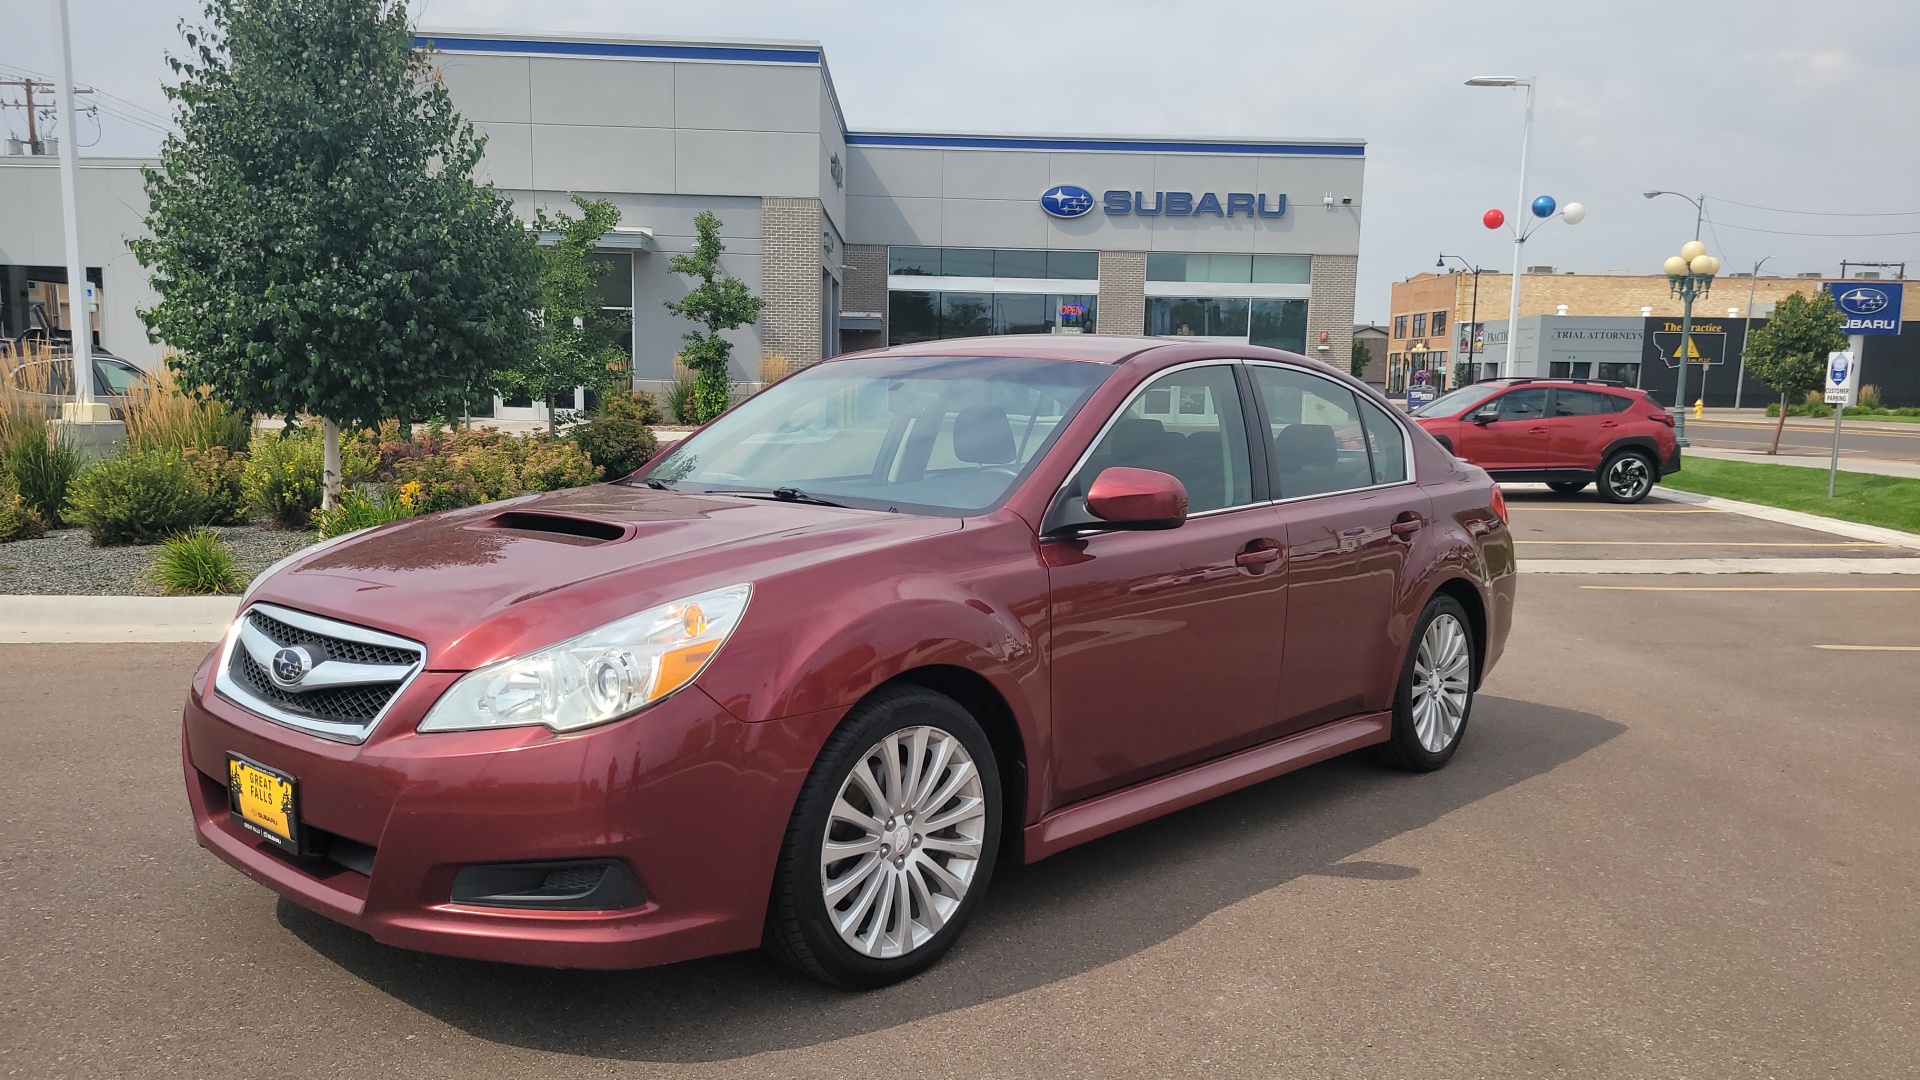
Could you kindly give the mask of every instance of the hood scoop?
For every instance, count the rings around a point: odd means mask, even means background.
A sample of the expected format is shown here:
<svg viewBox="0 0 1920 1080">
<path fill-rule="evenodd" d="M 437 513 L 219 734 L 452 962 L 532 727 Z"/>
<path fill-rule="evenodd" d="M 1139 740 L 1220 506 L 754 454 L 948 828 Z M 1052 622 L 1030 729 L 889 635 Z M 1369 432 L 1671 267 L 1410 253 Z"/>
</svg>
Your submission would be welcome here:
<svg viewBox="0 0 1920 1080">
<path fill-rule="evenodd" d="M 633 527 L 598 519 L 560 513 L 526 510 L 508 510 L 466 527 L 470 529 L 511 532 L 574 546 L 593 546 L 625 540 L 634 534 Z"/>
</svg>

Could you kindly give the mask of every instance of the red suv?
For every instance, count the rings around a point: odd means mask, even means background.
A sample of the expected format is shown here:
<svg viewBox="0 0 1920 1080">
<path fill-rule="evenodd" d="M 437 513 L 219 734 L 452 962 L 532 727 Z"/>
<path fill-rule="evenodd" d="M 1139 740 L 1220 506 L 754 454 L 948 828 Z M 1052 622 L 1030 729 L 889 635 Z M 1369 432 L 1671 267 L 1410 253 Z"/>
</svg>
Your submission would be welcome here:
<svg viewBox="0 0 1920 1080">
<path fill-rule="evenodd" d="M 1487 470 L 1497 481 L 1542 482 L 1561 494 L 1573 494 L 1595 481 L 1603 500 L 1630 504 L 1644 499 L 1658 479 L 1681 469 L 1681 453 L 1671 416 L 1645 392 L 1614 382 L 1512 378 L 1477 383 L 1449 392 L 1415 411 L 1416 422 L 1452 453 Z"/>
<path fill-rule="evenodd" d="M 953 944 L 1002 859 L 1030 862 L 1194 803 L 1362 747 L 1407 770 L 1439 769 L 1463 739 L 1477 685 L 1499 657 L 1512 620 L 1516 563 L 1500 490 L 1483 471 L 1448 454 L 1366 386 L 1312 359 L 1253 347 L 1085 335 L 937 341 L 819 363 L 748 399 L 624 481 L 400 521 L 305 550 L 257 581 L 222 644 L 197 671 L 184 712 L 184 779 L 200 844 L 285 897 L 392 945 L 490 960 L 586 969 L 646 966 L 762 945 L 800 970 L 842 986 L 877 986 L 920 972 Z"/>
</svg>

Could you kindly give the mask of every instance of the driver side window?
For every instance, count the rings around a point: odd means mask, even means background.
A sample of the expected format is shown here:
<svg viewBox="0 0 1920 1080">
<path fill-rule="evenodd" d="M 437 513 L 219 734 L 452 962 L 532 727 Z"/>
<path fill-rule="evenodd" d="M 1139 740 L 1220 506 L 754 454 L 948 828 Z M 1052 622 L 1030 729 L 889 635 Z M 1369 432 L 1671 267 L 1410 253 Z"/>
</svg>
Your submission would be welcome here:
<svg viewBox="0 0 1920 1080">
<path fill-rule="evenodd" d="M 1187 488 L 1189 514 L 1247 504 L 1252 501 L 1249 456 L 1245 425 L 1233 368 L 1228 363 L 1183 369 L 1162 375 L 1137 392 L 1104 435 L 1069 488 L 1082 496 L 1101 471 L 1112 466 L 1150 469 L 1174 475 Z"/>
</svg>

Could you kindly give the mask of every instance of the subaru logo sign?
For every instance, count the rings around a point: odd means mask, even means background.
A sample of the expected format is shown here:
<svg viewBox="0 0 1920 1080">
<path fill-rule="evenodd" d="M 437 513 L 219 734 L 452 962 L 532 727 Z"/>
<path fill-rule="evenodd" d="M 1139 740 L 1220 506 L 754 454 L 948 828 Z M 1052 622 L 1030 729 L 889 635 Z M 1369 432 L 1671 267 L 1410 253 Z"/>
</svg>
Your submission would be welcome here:
<svg viewBox="0 0 1920 1080">
<path fill-rule="evenodd" d="M 1078 218 L 1091 212 L 1095 204 L 1094 196 L 1087 189 L 1072 185 L 1056 185 L 1045 192 L 1040 199 L 1042 209 L 1051 216 L 1064 219 Z"/>
<path fill-rule="evenodd" d="M 272 658 L 268 673 L 272 682 L 281 689 L 291 690 L 299 686 L 315 665 L 314 657 L 309 649 L 302 645 L 279 649 Z"/>
<path fill-rule="evenodd" d="M 1847 291 L 1837 296 L 1837 303 L 1846 314 L 1860 316 L 1871 316 L 1883 311 L 1892 303 L 1885 292 L 1877 288 L 1861 286 Z"/>
</svg>

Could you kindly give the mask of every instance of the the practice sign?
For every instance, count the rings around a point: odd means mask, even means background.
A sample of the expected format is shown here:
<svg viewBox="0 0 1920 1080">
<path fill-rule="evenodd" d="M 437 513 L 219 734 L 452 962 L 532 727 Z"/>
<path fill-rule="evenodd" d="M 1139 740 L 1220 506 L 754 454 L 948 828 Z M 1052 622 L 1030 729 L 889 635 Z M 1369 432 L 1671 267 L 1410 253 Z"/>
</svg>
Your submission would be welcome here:
<svg viewBox="0 0 1920 1080">
<path fill-rule="evenodd" d="M 1848 335 L 1897 335 L 1900 331 L 1904 283 L 1873 280 L 1826 282 L 1824 287 L 1833 297 L 1843 316 L 1842 332 Z"/>
</svg>

